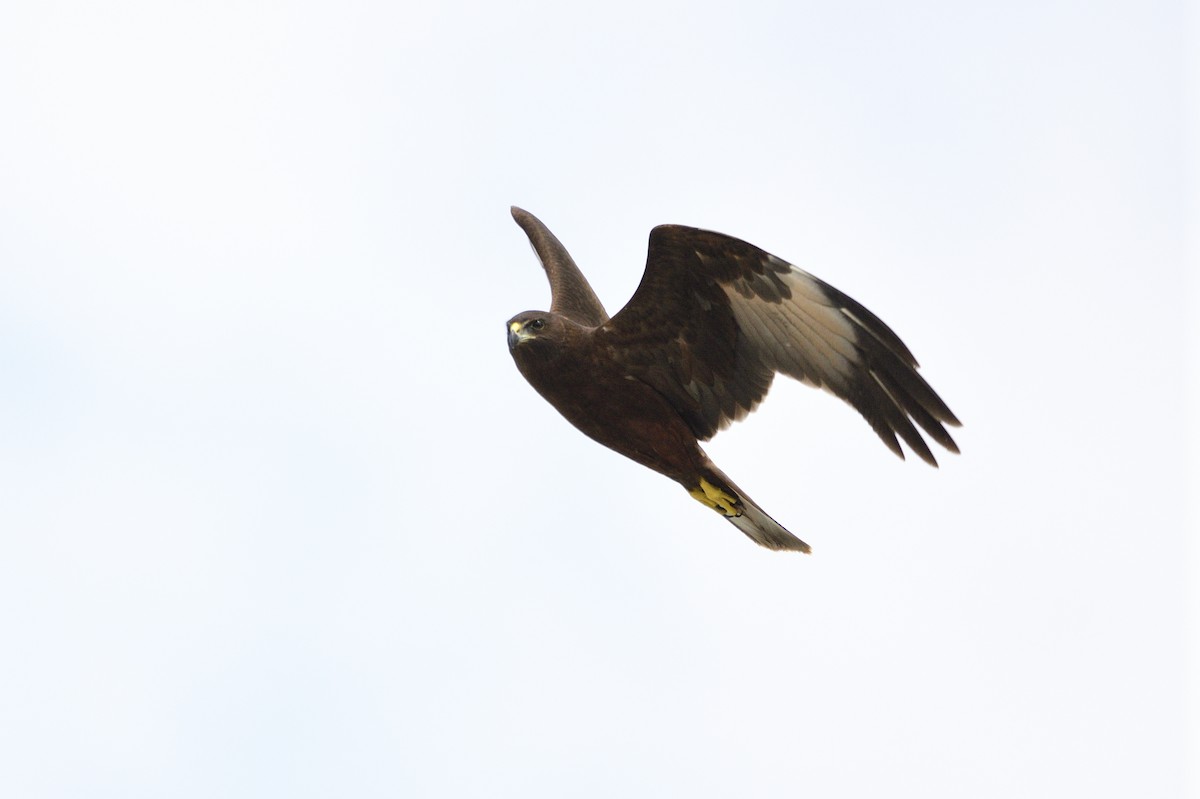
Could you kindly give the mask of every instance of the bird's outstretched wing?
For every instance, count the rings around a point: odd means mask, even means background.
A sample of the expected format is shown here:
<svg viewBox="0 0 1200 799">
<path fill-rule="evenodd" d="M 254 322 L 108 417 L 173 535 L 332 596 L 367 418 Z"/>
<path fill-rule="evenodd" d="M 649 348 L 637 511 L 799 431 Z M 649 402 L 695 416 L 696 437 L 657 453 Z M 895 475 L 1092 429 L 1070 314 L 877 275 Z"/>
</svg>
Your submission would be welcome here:
<svg viewBox="0 0 1200 799">
<path fill-rule="evenodd" d="M 549 279 L 552 299 L 550 310 L 587 327 L 596 327 L 608 321 L 609 317 L 598 298 L 566 249 L 548 228 L 534 215 L 513 205 L 511 212 L 514 219 L 525 232 Z"/>
<path fill-rule="evenodd" d="M 957 426 L 959 421 L 917 371 L 917 361 L 895 333 L 862 305 L 817 278 L 744 241 L 721 234 L 683 226 L 665 225 L 651 231 L 646 269 L 640 285 L 627 305 L 598 330 L 599 341 L 627 366 L 628 373 L 652 385 L 678 409 L 701 441 L 709 438 L 732 421 L 744 417 L 765 396 L 777 372 L 826 389 L 856 408 L 890 449 L 904 458 L 897 436 L 928 464 L 937 464 L 917 425 L 933 440 L 954 453 L 959 450 L 944 425 Z"/>
</svg>

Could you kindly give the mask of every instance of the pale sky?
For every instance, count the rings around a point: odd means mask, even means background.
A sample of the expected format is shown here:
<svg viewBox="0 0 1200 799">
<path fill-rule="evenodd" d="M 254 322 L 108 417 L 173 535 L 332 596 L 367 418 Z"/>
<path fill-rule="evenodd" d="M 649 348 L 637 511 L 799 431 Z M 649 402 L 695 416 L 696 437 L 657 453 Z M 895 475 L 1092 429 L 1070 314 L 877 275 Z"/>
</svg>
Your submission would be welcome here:
<svg viewBox="0 0 1200 799">
<path fill-rule="evenodd" d="M 21 3 L 0 13 L 0 796 L 11 797 L 865 797 L 1188 797 L 1200 787 L 1197 716 L 1195 488 L 1196 314 L 1194 202 L 1193 12 L 1177 2 L 873 3 L 378 3 Z M 893 457 L 854 411 L 827 395 L 781 379 L 759 411 L 707 445 L 716 463 L 815 551 L 812 556 L 763 551 L 668 480 L 589 442 L 526 385 L 506 353 L 504 320 L 549 303 L 549 286 L 507 208 L 516 203 L 541 217 L 571 251 L 612 313 L 641 279 L 648 230 L 665 221 L 710 228 L 746 239 L 838 286 L 893 326 L 964 425 L 940 470 Z"/>
</svg>

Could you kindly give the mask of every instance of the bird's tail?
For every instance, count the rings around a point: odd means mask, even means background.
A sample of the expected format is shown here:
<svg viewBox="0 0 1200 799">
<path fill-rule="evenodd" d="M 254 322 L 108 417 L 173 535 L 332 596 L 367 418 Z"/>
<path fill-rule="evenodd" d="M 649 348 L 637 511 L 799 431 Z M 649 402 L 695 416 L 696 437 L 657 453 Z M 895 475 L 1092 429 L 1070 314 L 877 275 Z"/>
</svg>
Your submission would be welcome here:
<svg viewBox="0 0 1200 799">
<path fill-rule="evenodd" d="M 688 490 L 692 497 L 725 516 L 733 525 L 759 545 L 774 550 L 789 550 L 810 553 L 812 548 L 773 519 L 743 491 L 709 461 L 697 487 Z"/>
</svg>

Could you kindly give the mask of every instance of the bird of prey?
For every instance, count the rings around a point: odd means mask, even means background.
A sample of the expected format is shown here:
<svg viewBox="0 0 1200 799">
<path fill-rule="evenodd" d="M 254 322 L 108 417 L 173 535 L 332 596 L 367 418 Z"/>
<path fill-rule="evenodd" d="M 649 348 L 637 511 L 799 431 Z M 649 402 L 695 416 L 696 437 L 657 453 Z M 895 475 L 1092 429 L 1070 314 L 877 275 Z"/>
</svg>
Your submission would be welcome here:
<svg viewBox="0 0 1200 799">
<path fill-rule="evenodd" d="M 809 552 L 810 547 L 769 516 L 710 460 L 699 444 L 758 406 L 778 372 L 829 391 L 856 408 L 893 453 L 905 458 L 897 436 L 924 461 L 936 467 L 935 457 L 918 429 L 952 453 L 959 450 L 944 426 L 959 426 L 955 415 L 917 372 L 917 361 L 895 333 L 862 305 L 812 275 L 748 243 L 723 234 L 677 225 L 662 225 L 651 230 L 646 267 L 640 285 L 625 307 L 611 319 L 566 249 L 538 218 L 514 206 L 511 214 L 527 235 L 548 277 L 552 294 L 550 311 L 523 311 L 507 322 L 507 345 L 522 376 L 564 417 L 590 438 L 680 483 L 693 498 L 724 516 L 753 541 L 769 549 Z"/>
</svg>

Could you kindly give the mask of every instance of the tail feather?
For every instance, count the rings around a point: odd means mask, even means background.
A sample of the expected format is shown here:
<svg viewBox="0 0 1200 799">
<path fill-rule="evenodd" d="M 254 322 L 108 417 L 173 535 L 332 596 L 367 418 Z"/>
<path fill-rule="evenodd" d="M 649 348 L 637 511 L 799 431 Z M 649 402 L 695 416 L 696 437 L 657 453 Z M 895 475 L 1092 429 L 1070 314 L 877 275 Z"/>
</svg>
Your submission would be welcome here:
<svg viewBox="0 0 1200 799">
<path fill-rule="evenodd" d="M 790 532 L 771 517 L 743 493 L 738 493 L 742 503 L 741 515 L 726 518 L 736 527 L 759 545 L 774 550 L 788 550 L 811 553 L 810 546 Z"/>
<path fill-rule="evenodd" d="M 716 507 L 738 529 L 757 544 L 772 550 L 787 550 L 811 553 L 811 547 L 789 531 L 771 517 L 710 461 L 708 465 L 709 469 L 708 482 L 734 498 L 733 506 L 734 514 L 728 513 L 726 508 Z"/>
</svg>

